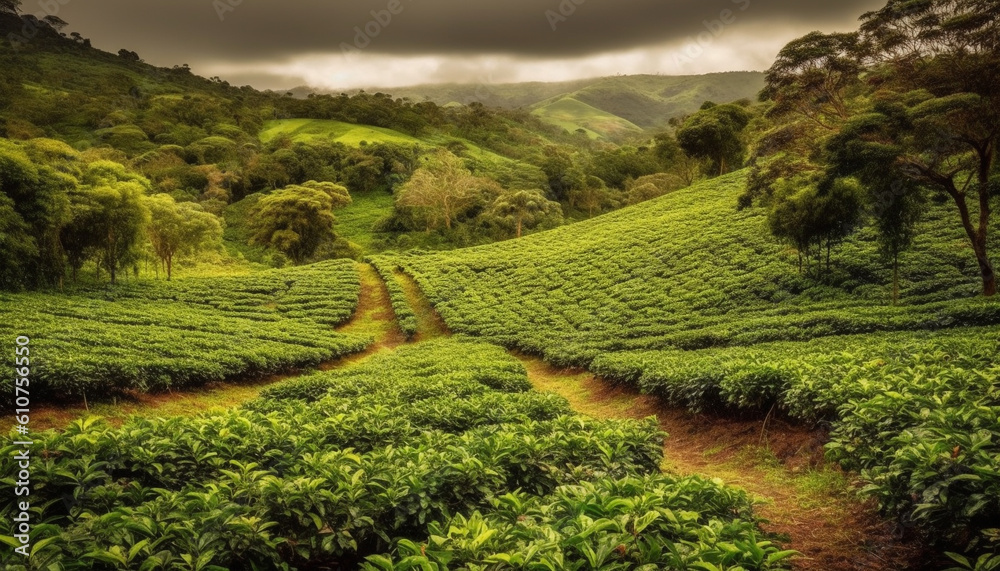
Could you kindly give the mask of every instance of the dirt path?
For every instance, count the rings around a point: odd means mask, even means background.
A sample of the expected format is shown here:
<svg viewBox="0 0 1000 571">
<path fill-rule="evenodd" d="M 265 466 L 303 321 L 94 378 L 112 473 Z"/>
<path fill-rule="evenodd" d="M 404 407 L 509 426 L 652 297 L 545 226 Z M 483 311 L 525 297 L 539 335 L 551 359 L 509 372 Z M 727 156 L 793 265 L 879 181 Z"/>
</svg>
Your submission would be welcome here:
<svg viewBox="0 0 1000 571">
<path fill-rule="evenodd" d="M 564 396 L 578 412 L 598 418 L 636 418 L 657 417 L 661 428 L 669 434 L 665 447 L 664 469 L 679 474 L 694 474 L 721 479 L 729 484 L 743 488 L 759 500 L 758 513 L 768 521 L 762 528 L 787 540 L 785 545 L 803 554 L 793 562 L 794 569 L 812 571 L 842 571 L 920 569 L 928 559 L 918 546 L 896 539 L 890 525 L 879 517 L 873 504 L 859 500 L 854 494 L 850 476 L 823 461 L 824 433 L 773 419 L 768 422 L 692 415 L 685 411 L 664 406 L 652 397 L 639 394 L 630 388 L 614 386 L 586 371 L 558 369 L 535 357 L 514 353 L 525 365 L 535 389 Z"/>
<path fill-rule="evenodd" d="M 301 375 L 301 370 L 250 380 L 215 383 L 201 387 L 159 394 L 136 394 L 127 400 L 94 404 L 88 408 L 82 405 L 64 406 L 40 406 L 32 410 L 32 429 L 39 430 L 63 427 L 75 419 L 94 415 L 103 417 L 113 424 L 119 424 L 134 415 L 178 416 L 195 414 L 216 408 L 231 408 L 257 397 L 261 390 L 267 386 Z M 376 340 L 366 350 L 323 363 L 318 367 L 322 370 L 332 370 L 358 363 L 380 352 L 392 349 L 405 343 L 405 338 L 397 326 L 385 285 L 372 267 L 366 264 L 359 264 L 361 291 L 358 307 L 350 319 L 343 325 L 337 328 L 338 332 L 371 335 Z M 8 425 L 7 418 L 0 418 L 0 423 Z"/>
<path fill-rule="evenodd" d="M 805 571 L 846 571 L 919 569 L 929 560 L 918 546 L 900 541 L 893 533 L 892 526 L 879 517 L 875 505 L 857 499 L 851 477 L 825 461 L 822 453 L 827 434 L 779 419 L 736 419 L 694 415 L 659 403 L 655 398 L 601 380 L 585 370 L 555 368 L 539 358 L 511 351 L 525 366 L 530 380 L 537 390 L 559 394 L 568 400 L 575 411 L 595 418 L 657 418 L 661 428 L 670 435 L 665 444 L 663 469 L 674 473 L 703 475 L 745 489 L 760 502 L 757 513 L 768 522 L 761 527 L 783 539 L 785 545 L 802 553 L 793 563 L 794 569 Z M 411 277 L 402 273 L 396 274 L 419 320 L 418 340 L 449 335 L 449 329 Z"/>
<path fill-rule="evenodd" d="M 698 474 L 744 488 L 761 502 L 757 512 L 768 521 L 763 527 L 785 539 L 788 547 L 803 553 L 794 563 L 794 568 L 805 571 L 841 571 L 919 569 L 929 561 L 917 546 L 896 540 L 889 525 L 878 517 L 872 505 L 857 501 L 850 478 L 821 459 L 825 434 L 774 419 L 768 422 L 690 415 L 684 411 L 663 406 L 652 397 L 641 395 L 628 388 L 614 386 L 581 369 L 558 369 L 535 357 L 512 352 L 525 366 L 535 389 L 564 396 L 577 412 L 598 418 L 641 418 L 656 416 L 662 429 L 670 435 L 665 444 L 664 470 L 682 474 Z M 97 405 L 88 411 L 80 407 L 34 409 L 32 416 L 33 425 L 40 429 L 65 426 L 72 419 L 96 413 L 117 424 L 133 414 L 167 416 L 190 414 L 219 407 L 233 407 L 253 398 L 266 386 L 299 375 L 291 372 L 248 383 L 222 383 L 196 390 L 158 395 L 138 395 L 133 402 Z M 372 267 L 359 264 L 362 287 L 358 310 L 338 331 L 372 335 L 376 341 L 366 351 L 323 364 L 320 369 L 331 370 L 358 363 L 375 354 L 397 347 L 407 342 L 397 326 L 386 287 Z M 449 329 L 411 277 L 400 272 L 396 275 L 419 322 L 415 342 L 450 335 Z"/>
</svg>

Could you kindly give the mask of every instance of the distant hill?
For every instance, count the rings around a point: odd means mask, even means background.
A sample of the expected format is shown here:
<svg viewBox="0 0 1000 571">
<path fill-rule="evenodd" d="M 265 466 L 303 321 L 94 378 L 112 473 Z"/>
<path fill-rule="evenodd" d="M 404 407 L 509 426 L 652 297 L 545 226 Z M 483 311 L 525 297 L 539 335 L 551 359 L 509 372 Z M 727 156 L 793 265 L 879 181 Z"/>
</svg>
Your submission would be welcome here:
<svg viewBox="0 0 1000 571">
<path fill-rule="evenodd" d="M 366 89 L 370 92 L 385 92 L 397 97 L 420 101 L 429 100 L 441 105 L 480 102 L 488 106 L 529 109 L 548 122 L 573 131 L 580 128 L 607 136 L 629 129 L 628 124 L 644 129 L 663 127 L 671 118 L 695 112 L 704 101 L 728 102 L 746 98 L 754 99 L 764 86 L 764 74 L 760 72 L 728 72 L 693 76 L 670 76 L 648 75 L 618 76 L 553 83 L 534 82 L 507 84 L 457 84 L 427 85 L 399 88 Z M 601 114 L 599 124 L 606 132 L 588 127 L 585 121 L 599 118 L 594 111 L 586 110 L 578 104 L 589 106 Z M 298 87 L 293 93 L 303 96 L 314 90 Z M 611 124 L 605 120 L 615 119 Z"/>
</svg>

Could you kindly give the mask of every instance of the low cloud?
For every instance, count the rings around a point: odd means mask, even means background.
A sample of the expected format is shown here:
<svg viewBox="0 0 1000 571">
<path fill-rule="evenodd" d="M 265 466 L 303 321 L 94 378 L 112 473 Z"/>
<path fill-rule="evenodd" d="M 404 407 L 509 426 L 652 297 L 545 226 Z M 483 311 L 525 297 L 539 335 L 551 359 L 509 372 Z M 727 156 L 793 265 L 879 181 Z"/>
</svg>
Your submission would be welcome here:
<svg viewBox="0 0 1000 571">
<path fill-rule="evenodd" d="M 233 83 L 278 89 L 304 84 L 327 87 L 393 86 L 433 82 L 482 82 L 485 77 L 495 82 L 569 79 L 625 73 L 691 73 L 766 68 L 783 43 L 813 30 L 851 30 L 862 13 L 882 6 L 885 0 L 843 0 L 837 3 L 788 0 L 513 0 L 498 2 L 482 0 L 285 0 L 281 3 L 263 0 L 92 0 L 68 2 L 58 14 L 97 46 L 112 52 L 124 47 L 136 51 L 150 63 L 167 66 L 188 62 L 198 74 L 219 75 Z M 712 24 L 728 12 L 732 21 L 716 36 Z M 695 56 L 678 60 L 676 53 L 687 48 Z M 35 6 L 27 0 L 23 6 L 29 14 Z M 345 47 L 355 53 L 345 58 Z"/>
</svg>

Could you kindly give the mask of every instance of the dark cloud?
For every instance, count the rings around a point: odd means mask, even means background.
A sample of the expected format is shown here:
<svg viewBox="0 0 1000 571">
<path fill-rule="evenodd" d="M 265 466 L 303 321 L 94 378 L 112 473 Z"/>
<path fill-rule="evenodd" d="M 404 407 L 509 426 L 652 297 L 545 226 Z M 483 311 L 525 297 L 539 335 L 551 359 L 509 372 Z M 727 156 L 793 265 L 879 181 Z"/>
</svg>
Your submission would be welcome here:
<svg viewBox="0 0 1000 571">
<path fill-rule="evenodd" d="M 733 10 L 736 24 L 766 32 L 768 26 L 803 33 L 816 29 L 844 29 L 852 27 L 860 14 L 884 4 L 884 0 L 841 0 L 837 2 L 809 0 L 291 0 L 69 0 L 58 13 L 97 46 L 113 51 L 123 47 L 137 51 L 147 60 L 158 65 L 189 63 L 197 70 L 201 63 L 275 61 L 311 54 L 339 53 L 343 43 L 367 43 L 357 29 L 378 33 L 365 48 L 365 54 L 401 56 L 427 55 L 462 57 L 487 54 L 533 59 L 563 59 L 679 42 L 705 31 L 703 22 L 718 19 L 723 10 Z M 35 11 L 35 0 L 25 0 L 24 10 Z M 395 3 L 397 13 L 388 20 L 388 9 Z M 376 23 L 372 11 L 381 15 L 382 23 Z"/>
</svg>

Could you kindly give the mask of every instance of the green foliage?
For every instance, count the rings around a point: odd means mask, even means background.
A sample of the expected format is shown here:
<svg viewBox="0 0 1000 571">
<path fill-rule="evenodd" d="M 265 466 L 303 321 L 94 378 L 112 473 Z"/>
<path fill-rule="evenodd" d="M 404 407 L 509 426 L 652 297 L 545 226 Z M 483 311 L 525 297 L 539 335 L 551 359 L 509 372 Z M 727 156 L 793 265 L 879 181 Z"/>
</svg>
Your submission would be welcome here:
<svg viewBox="0 0 1000 571">
<path fill-rule="evenodd" d="M 321 244 L 334 238 L 333 227 L 335 220 L 332 210 L 350 203 L 351 199 L 345 188 L 336 184 L 311 181 L 301 185 L 292 185 L 261 198 L 250 212 L 251 244 L 268 245 L 287 255 L 296 263 L 301 263 L 313 254 Z"/>
<path fill-rule="evenodd" d="M 408 340 L 412 338 L 418 333 L 418 324 L 417 317 L 406 296 L 404 289 L 395 275 L 398 269 L 395 263 L 384 257 L 366 257 L 366 261 L 372 264 L 383 281 L 388 291 L 391 304 L 398 325 Z"/>
<path fill-rule="evenodd" d="M 742 136 L 752 117 L 747 110 L 736 104 L 703 106 L 702 110 L 687 118 L 677 133 L 677 139 L 685 153 L 692 157 L 710 160 L 710 173 L 721 175 L 742 168 L 746 149 Z"/>
<path fill-rule="evenodd" d="M 638 568 L 637 560 L 686 562 L 700 565 L 739 562 L 751 569 L 781 568 L 784 554 L 759 537 L 746 494 L 702 479 L 655 476 L 662 457 L 662 437 L 651 420 L 602 422 L 569 416 L 565 400 L 531 391 L 522 365 L 499 348 L 459 338 L 406 347 L 359 367 L 276 386 L 250 407 L 189 418 L 135 419 L 116 429 L 96 419 L 76 421 L 64 431 L 32 435 L 43 453 L 33 472 L 31 504 L 43 526 L 36 526 L 34 563 L 71 569 L 123 569 L 189 565 L 196 560 L 202 568 L 288 569 L 340 565 L 388 565 L 429 536 L 427 556 L 441 558 L 451 548 L 459 559 L 513 552 L 522 542 L 539 544 L 543 557 L 558 556 L 541 539 L 562 536 L 563 561 L 573 566 L 591 559 L 614 541 L 630 537 L 630 547 L 599 556 L 615 568 Z M 502 532 L 492 544 L 482 528 L 470 539 L 466 528 L 485 518 Z M 13 514 L 13 500 L 0 503 L 4 522 Z M 5 448 L 0 469 L 9 470 L 14 455 Z M 5 522 L 0 529 L 7 542 L 11 527 Z M 535 521 L 530 531 L 517 522 Z"/>
<path fill-rule="evenodd" d="M 785 153 L 796 154 L 811 172 L 822 171 L 828 180 L 854 176 L 870 187 L 875 199 L 887 207 L 874 213 L 883 244 L 892 258 L 909 245 L 911 230 L 925 190 L 932 190 L 952 202 L 980 270 L 983 296 L 996 294 L 996 276 L 990 256 L 991 181 L 1000 129 L 998 66 L 998 14 L 992 5 L 976 0 L 888 1 L 883 8 L 863 15 L 861 28 L 857 33 L 825 35 L 816 31 L 785 46 L 767 75 L 767 87 L 761 96 L 772 101 L 771 114 L 785 123 L 770 134 L 785 133 L 760 146 L 763 156 Z M 762 171 L 765 179 L 782 173 Z"/>
<path fill-rule="evenodd" d="M 499 195 L 489 207 L 487 215 L 512 228 L 515 232 L 515 237 L 520 238 L 525 228 L 531 229 L 547 222 L 558 226 L 562 219 L 562 210 L 559 203 L 546 199 L 541 190 L 522 190 L 518 191 L 508 191 Z"/>
<path fill-rule="evenodd" d="M 692 348 L 749 344 L 780 340 L 805 340 L 829 335 L 1000 323 L 997 305 L 968 299 L 974 291 L 974 269 L 962 264 L 962 253 L 946 246 L 962 238 L 942 219 L 944 206 L 930 213 L 912 257 L 904 261 L 903 307 L 887 307 L 889 274 L 879 265 L 875 241 L 863 235 L 847 240 L 834 255 L 836 271 L 826 285 L 796 273 L 794 253 L 785 256 L 767 232 L 767 211 L 758 208 L 735 212 L 732 207 L 747 178 L 743 172 L 692 187 L 599 218 L 517 240 L 450 253 L 413 253 L 396 256 L 396 262 L 413 276 L 453 331 L 476 335 L 540 355 L 557 364 L 586 365 L 600 353 L 669 347 Z"/>
<path fill-rule="evenodd" d="M 642 390 L 696 411 L 747 409 L 763 414 L 773 406 L 800 420 L 833 422 L 828 456 L 850 469 L 859 471 L 866 484 L 862 491 L 877 498 L 884 511 L 909 525 L 916 525 L 936 545 L 975 551 L 988 549 L 988 537 L 982 533 L 993 526 L 992 516 L 1000 506 L 1000 473 L 996 461 L 998 452 L 996 382 L 1000 373 L 996 327 L 935 332 L 907 332 L 820 338 L 804 343 L 780 343 L 696 351 L 667 351 L 605 354 L 593 361 L 592 370 L 608 378 L 637 384 Z"/>
<path fill-rule="evenodd" d="M 854 179 L 839 179 L 827 185 L 811 185 L 806 181 L 799 179 L 792 181 L 782 181 L 774 195 L 768 219 L 772 234 L 794 246 L 800 254 L 799 268 L 801 272 L 801 257 L 805 256 L 808 265 L 814 257 L 817 262 L 817 275 L 822 275 L 823 250 L 825 244 L 827 260 L 826 272 L 830 271 L 830 252 L 834 243 L 840 242 L 856 229 L 861 219 L 863 198 L 861 186 Z"/>
<path fill-rule="evenodd" d="M 170 195 L 158 194 L 147 198 L 145 202 L 151 217 L 147 230 L 155 255 L 165 266 L 168 281 L 172 276 L 173 260 L 175 255 L 196 252 L 203 249 L 221 246 L 222 228 L 218 218 L 204 211 L 201 206 L 193 203 L 177 203 Z"/>
<path fill-rule="evenodd" d="M 132 391 L 159 391 L 229 379 L 250 378 L 302 366 L 310 366 L 365 348 L 371 339 L 334 333 L 329 327 L 345 322 L 357 305 L 361 283 L 352 262 L 330 262 L 313 266 L 230 278 L 190 279 L 173 282 L 140 282 L 108 289 L 81 290 L 74 295 L 12 294 L 0 296 L 0 322 L 5 330 L 18 332 L 37 340 L 39 355 L 33 361 L 32 402 L 81 398 L 108 398 Z"/>
<path fill-rule="evenodd" d="M 986 540 L 981 535 L 999 499 L 995 469 L 997 439 L 988 423 L 995 418 L 996 337 L 1000 305 L 974 296 L 975 267 L 967 267 L 959 282 L 950 282 L 948 264 L 961 264 L 960 253 L 946 254 L 941 245 L 962 239 L 945 221 L 947 205 L 929 209 L 910 255 L 922 261 L 908 274 L 902 306 L 886 306 L 887 294 L 871 287 L 889 278 L 876 264 L 879 245 L 870 232 L 844 240 L 834 282 L 823 286 L 795 272 L 793 260 L 781 255 L 768 236 L 766 208 L 731 210 L 746 175 L 734 174 L 592 220 L 514 241 L 451 253 L 413 253 L 395 258 L 416 279 L 452 330 L 476 335 L 537 354 L 556 364 L 587 366 L 603 377 L 637 386 L 668 401 L 699 411 L 744 411 L 765 415 L 774 408 L 803 421 L 833 422 L 831 457 L 859 471 L 887 512 L 911 523 L 946 547 L 981 551 Z M 951 458 L 956 446 L 971 452 Z"/>
</svg>

